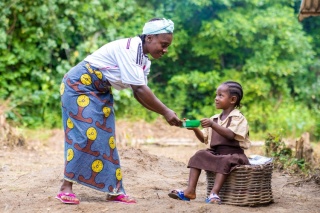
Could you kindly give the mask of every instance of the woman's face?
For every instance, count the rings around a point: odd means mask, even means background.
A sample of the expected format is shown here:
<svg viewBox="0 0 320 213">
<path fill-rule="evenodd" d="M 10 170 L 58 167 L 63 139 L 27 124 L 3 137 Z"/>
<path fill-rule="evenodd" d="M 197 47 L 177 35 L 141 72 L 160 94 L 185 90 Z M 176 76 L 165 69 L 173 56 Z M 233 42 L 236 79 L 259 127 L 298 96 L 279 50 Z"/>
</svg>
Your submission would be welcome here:
<svg viewBox="0 0 320 213">
<path fill-rule="evenodd" d="M 144 54 L 148 54 L 149 53 L 154 59 L 158 59 L 159 58 L 163 55 L 168 52 L 168 48 L 170 45 L 173 39 L 173 34 L 166 33 L 166 34 L 151 35 L 147 35 L 145 39 L 145 44 L 143 49 Z"/>
</svg>

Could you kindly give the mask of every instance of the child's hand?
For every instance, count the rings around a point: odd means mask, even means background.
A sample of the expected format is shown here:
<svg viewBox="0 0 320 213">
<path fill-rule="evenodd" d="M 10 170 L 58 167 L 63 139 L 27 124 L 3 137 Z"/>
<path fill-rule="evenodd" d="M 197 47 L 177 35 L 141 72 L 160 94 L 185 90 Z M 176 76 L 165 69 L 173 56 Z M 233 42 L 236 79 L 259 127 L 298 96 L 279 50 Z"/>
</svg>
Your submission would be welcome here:
<svg viewBox="0 0 320 213">
<path fill-rule="evenodd" d="M 191 128 L 185 128 L 189 130 L 195 130 L 199 128 L 193 127 Z"/>
<path fill-rule="evenodd" d="M 214 121 L 209 118 L 204 118 L 200 120 L 201 124 L 201 125 L 203 128 L 212 127 L 213 122 Z"/>
</svg>

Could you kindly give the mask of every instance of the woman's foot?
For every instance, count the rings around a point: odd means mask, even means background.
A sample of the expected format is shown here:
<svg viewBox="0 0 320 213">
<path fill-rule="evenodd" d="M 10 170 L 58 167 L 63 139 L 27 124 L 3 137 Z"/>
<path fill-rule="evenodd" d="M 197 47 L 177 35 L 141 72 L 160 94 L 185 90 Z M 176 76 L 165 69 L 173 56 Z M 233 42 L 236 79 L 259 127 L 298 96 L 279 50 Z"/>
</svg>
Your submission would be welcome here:
<svg viewBox="0 0 320 213">
<path fill-rule="evenodd" d="M 68 204 L 79 204 L 80 202 L 79 200 L 74 193 L 59 192 L 55 198 L 59 200 L 63 203 Z"/>
<path fill-rule="evenodd" d="M 137 202 L 136 201 L 128 196 L 128 195 L 123 194 L 117 195 L 112 195 L 108 194 L 106 199 L 107 201 L 118 202 L 129 204 L 133 204 Z"/>
<path fill-rule="evenodd" d="M 72 187 L 73 183 L 68 181 L 64 180 L 62 186 L 60 187 L 60 191 L 55 198 L 59 200 L 64 203 L 69 204 L 79 204 L 80 202 L 80 201 L 73 192 L 72 189 Z"/>
</svg>

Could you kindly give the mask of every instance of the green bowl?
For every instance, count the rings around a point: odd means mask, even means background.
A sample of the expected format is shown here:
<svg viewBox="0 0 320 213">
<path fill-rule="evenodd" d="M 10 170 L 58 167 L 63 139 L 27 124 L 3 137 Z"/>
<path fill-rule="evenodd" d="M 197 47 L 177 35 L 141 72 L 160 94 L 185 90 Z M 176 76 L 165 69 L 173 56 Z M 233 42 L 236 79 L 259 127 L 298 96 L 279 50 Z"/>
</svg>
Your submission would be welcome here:
<svg viewBox="0 0 320 213">
<path fill-rule="evenodd" d="M 183 123 L 182 127 L 187 128 L 192 128 L 199 127 L 200 125 L 200 120 L 185 120 L 187 121 L 183 121 Z"/>
</svg>

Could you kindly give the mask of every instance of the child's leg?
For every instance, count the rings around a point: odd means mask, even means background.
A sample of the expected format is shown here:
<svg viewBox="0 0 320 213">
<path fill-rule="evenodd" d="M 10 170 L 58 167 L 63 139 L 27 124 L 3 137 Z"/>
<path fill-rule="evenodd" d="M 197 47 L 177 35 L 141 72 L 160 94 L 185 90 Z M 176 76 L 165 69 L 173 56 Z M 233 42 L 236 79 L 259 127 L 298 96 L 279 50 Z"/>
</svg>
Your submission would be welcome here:
<svg viewBox="0 0 320 213">
<path fill-rule="evenodd" d="M 219 193 L 221 188 L 227 177 L 227 175 L 218 173 L 216 173 L 216 176 L 214 185 L 211 191 L 209 196 L 207 197 L 206 202 L 211 204 L 216 203 L 221 204 L 221 200 L 219 196 Z"/>
<path fill-rule="evenodd" d="M 196 188 L 199 177 L 201 173 L 201 170 L 199 169 L 194 168 L 190 168 L 189 178 L 188 185 L 187 189 L 183 190 L 173 190 L 168 194 L 170 198 L 184 200 L 190 201 L 190 199 L 195 199 L 196 197 Z"/>
<path fill-rule="evenodd" d="M 215 194 L 219 195 L 220 190 L 227 177 L 227 175 L 225 174 L 216 173 L 215 182 L 213 187 L 211 191 L 211 193 L 215 193 Z"/>
<path fill-rule="evenodd" d="M 199 177 L 201 173 L 201 169 L 191 168 L 190 169 L 189 177 L 188 186 L 186 190 L 184 190 L 184 195 L 189 198 L 191 199 L 195 199 L 196 197 L 196 188 Z"/>
</svg>

